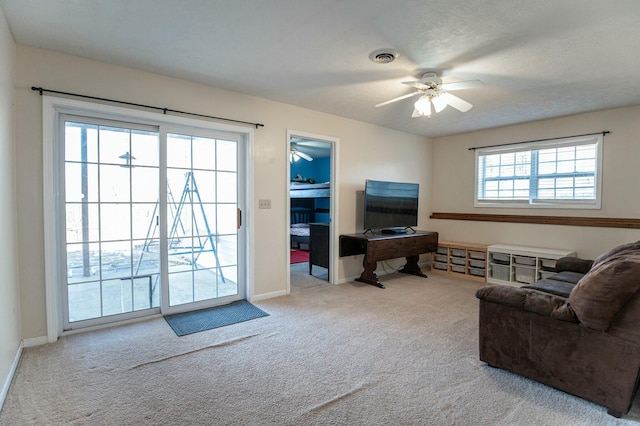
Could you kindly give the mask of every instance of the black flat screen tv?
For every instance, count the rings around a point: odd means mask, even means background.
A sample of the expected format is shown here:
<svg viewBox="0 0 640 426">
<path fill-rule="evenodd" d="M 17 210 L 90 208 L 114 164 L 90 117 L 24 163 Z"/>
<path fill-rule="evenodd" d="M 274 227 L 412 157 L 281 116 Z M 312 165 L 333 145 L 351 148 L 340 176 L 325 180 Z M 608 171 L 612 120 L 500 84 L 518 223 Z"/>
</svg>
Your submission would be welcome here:
<svg viewBox="0 0 640 426">
<path fill-rule="evenodd" d="M 418 210 L 419 184 L 413 183 L 367 180 L 365 185 L 364 206 L 364 229 L 374 231 L 401 232 L 418 225 Z"/>
</svg>

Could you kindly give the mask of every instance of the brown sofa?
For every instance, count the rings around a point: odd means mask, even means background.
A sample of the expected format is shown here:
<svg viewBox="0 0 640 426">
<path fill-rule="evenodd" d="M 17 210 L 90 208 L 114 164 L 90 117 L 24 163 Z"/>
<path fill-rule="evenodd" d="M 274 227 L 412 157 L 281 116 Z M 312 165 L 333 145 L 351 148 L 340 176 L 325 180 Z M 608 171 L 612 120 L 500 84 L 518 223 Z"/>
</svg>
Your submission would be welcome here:
<svg viewBox="0 0 640 426">
<path fill-rule="evenodd" d="M 492 366 L 513 372 L 604 406 L 612 416 L 620 417 L 628 412 L 638 387 L 640 368 L 640 241 L 615 248 L 591 261 L 575 258 L 562 258 L 556 262 L 556 275 L 522 287 L 499 285 L 484 286 L 475 294 L 479 301 L 479 359 Z"/>
</svg>

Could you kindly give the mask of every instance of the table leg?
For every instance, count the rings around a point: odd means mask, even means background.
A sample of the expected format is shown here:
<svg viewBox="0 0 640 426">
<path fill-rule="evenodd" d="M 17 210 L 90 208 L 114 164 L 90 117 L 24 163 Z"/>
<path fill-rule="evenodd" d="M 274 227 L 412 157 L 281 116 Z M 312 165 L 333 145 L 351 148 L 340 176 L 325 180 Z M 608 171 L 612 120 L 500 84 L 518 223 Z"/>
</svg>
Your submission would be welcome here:
<svg viewBox="0 0 640 426">
<path fill-rule="evenodd" d="M 369 262 L 367 256 L 365 255 L 363 262 L 364 271 L 362 273 L 360 277 L 355 280 L 361 282 L 368 284 L 373 285 L 380 288 L 385 288 L 385 286 L 381 283 L 378 280 L 375 270 L 377 267 L 377 261 Z"/>
<path fill-rule="evenodd" d="M 418 263 L 419 259 L 419 254 L 414 256 L 407 256 L 406 258 L 407 262 L 404 266 L 399 272 L 410 274 L 422 277 L 427 278 L 427 275 L 422 272 L 420 267 Z"/>
</svg>

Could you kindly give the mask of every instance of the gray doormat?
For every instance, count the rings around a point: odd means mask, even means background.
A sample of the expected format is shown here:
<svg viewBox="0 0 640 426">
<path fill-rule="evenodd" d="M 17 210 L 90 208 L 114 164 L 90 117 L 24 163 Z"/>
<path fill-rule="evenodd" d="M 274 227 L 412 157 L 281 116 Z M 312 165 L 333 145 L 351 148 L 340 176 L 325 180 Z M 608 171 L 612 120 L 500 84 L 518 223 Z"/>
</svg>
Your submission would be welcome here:
<svg viewBox="0 0 640 426">
<path fill-rule="evenodd" d="M 181 336 L 238 323 L 270 315 L 245 300 L 241 300 L 229 304 L 200 310 L 164 316 L 164 318 L 177 335 Z"/>
</svg>

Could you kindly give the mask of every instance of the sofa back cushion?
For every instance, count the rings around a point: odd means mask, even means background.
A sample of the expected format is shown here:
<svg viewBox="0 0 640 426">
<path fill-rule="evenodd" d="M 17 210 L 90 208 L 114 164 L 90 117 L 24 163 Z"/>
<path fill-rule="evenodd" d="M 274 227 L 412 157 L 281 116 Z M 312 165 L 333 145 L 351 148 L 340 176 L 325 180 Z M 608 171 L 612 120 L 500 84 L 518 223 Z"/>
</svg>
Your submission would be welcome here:
<svg viewBox="0 0 640 426">
<path fill-rule="evenodd" d="M 628 247 L 622 250 L 612 250 L 607 257 L 601 256 L 594 263 L 592 268 L 578 283 L 571 292 L 569 296 L 569 304 L 582 324 L 590 328 L 601 331 L 607 331 L 623 307 L 634 297 L 640 297 L 640 244 L 637 249 Z"/>
<path fill-rule="evenodd" d="M 627 254 L 636 254 L 640 253 L 640 241 L 629 243 L 622 245 L 618 246 L 604 253 L 599 256 L 593 261 L 592 268 L 609 259 L 612 258 Z"/>
</svg>

